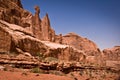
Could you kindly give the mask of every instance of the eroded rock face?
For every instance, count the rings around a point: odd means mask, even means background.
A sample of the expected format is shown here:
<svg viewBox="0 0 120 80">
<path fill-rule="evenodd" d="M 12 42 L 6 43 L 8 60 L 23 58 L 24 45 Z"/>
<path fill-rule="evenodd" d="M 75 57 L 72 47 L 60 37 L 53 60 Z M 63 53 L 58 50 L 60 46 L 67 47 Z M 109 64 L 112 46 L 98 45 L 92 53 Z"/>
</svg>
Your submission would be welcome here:
<svg viewBox="0 0 120 80">
<path fill-rule="evenodd" d="M 10 0 L 8 1 L 4 0 L 0 0 L 1 5 L 0 6 L 4 8 L 9 8 L 15 6 L 19 6 L 17 7 L 23 8 L 21 3 L 20 0 Z M 11 5 L 12 4 L 14 5 Z"/>
<path fill-rule="evenodd" d="M 32 14 L 29 12 L 23 9 L 22 5 L 20 1 L 21 0 L 10 0 L 8 1 L 4 0 L 0 0 L 0 5 L 1 3 L 0 8 L 0 19 L 13 24 L 19 25 L 26 28 L 26 27 L 30 27 L 32 20 L 31 22 L 31 18 Z"/>
<path fill-rule="evenodd" d="M 3 21 L 1 21 L 0 24 L 0 29 L 1 27 L 0 32 L 1 32 L 0 37 L 1 35 L 0 43 L 4 45 L 3 47 L 1 44 L 1 49 L 7 49 L 5 50 L 14 52 L 18 51 L 15 49 L 18 48 L 22 50 L 24 52 L 28 52 L 32 54 L 32 55 L 36 55 L 38 52 L 42 52 L 44 53 L 47 48 L 44 44 L 37 39 L 36 39 L 32 36 L 23 28 L 22 27 L 7 23 Z M 15 30 L 14 26 L 15 27 L 17 28 Z M 13 25 L 14 27 L 12 27 Z"/>
<path fill-rule="evenodd" d="M 49 52 L 48 57 L 54 57 L 61 60 L 72 61 L 85 61 L 86 55 L 85 56 L 83 52 L 80 52 L 76 50 L 71 47 L 68 47 L 64 48 L 50 49 Z"/>
<path fill-rule="evenodd" d="M 14 3 L 20 7 L 20 8 L 24 8 L 23 7 L 20 0 L 8 0 Z"/>
<path fill-rule="evenodd" d="M 27 52 L 31 54 L 32 56 L 36 56 L 38 54 L 36 53 L 41 53 L 46 57 L 53 57 L 57 58 L 61 60 L 65 60 L 69 61 L 72 60 L 79 61 L 83 60 L 85 55 L 84 54 L 83 52 L 80 52 L 73 48 L 74 47 L 69 47 L 68 45 L 64 45 L 51 42 L 47 41 L 42 41 L 34 37 L 28 32 L 21 27 L 16 25 L 7 23 L 8 22 L 2 21 L 0 19 L 0 31 L 2 39 L 1 37 L 0 40 L 1 38 L 0 44 L 5 44 L 4 46 L 2 45 L 0 46 L 2 51 L 2 49 L 5 49 L 6 51 L 17 52 L 25 53 Z M 6 37 L 5 35 L 6 33 Z M 2 40 L 3 39 L 5 40 Z"/>
<path fill-rule="evenodd" d="M 37 6 L 35 6 L 35 13 L 33 17 L 32 18 L 32 31 L 34 36 L 39 39 L 42 40 L 43 37 L 42 34 L 41 24 L 41 20 L 39 16 L 40 10 L 41 9 Z"/>
<path fill-rule="evenodd" d="M 41 27 L 42 25 L 42 35 L 44 36 L 43 39 L 43 40 L 48 41 L 54 42 L 55 36 L 55 31 L 51 28 L 50 21 L 47 13 L 46 15 L 42 20 Z"/>
<path fill-rule="evenodd" d="M 115 47 L 107 49 L 104 49 L 103 52 L 105 59 L 107 60 L 120 61 L 120 46 L 115 46 Z"/>
<path fill-rule="evenodd" d="M 9 0 L 10 1 L 0 0 L 0 3 L 1 5 L 0 5 L 0 13 L 1 13 L 0 15 L 2 16 L 1 19 L 6 21 L 10 23 L 13 23 L 13 24 L 20 24 L 19 20 L 20 20 L 21 17 L 21 12 L 20 11 L 22 10 L 22 5 L 19 3 L 20 1 L 19 0 Z M 21 5 L 21 8 L 20 5 Z M 19 4 L 18 3 L 19 3 Z"/>
<path fill-rule="evenodd" d="M 51 28 L 50 23 L 50 21 L 47 13 L 46 16 L 41 20 L 39 16 L 40 10 L 41 9 L 37 6 L 35 6 L 35 12 L 36 10 L 35 14 L 32 19 L 33 20 L 32 23 L 32 30 L 35 37 L 41 40 L 48 41 L 49 41 L 53 42 L 55 37 L 55 31 Z"/>
<path fill-rule="evenodd" d="M 54 67 L 57 71 L 61 71 L 67 73 L 72 70 L 72 72 L 78 70 L 79 74 L 81 74 L 81 70 L 85 69 L 85 75 L 91 75 L 91 69 L 93 69 L 92 75 L 96 74 L 95 70 L 97 70 L 98 75 L 102 74 L 104 76 L 107 69 L 109 72 L 108 68 L 104 68 L 103 66 L 111 67 L 119 70 L 120 66 L 120 46 L 115 47 L 111 49 L 106 49 L 101 52 L 95 43 L 91 41 L 86 38 L 81 37 L 74 33 L 70 33 L 64 36 L 62 34 L 58 35 L 56 35 L 54 30 L 51 27 L 49 18 L 48 13 L 42 20 L 39 15 L 40 13 L 40 8 L 37 6 L 35 6 L 35 14 L 33 15 L 29 12 L 23 9 L 22 4 L 21 6 L 20 0 L 8 0 L 8 2 L 4 0 L 0 0 L 0 53 L 5 53 L 9 52 L 22 53 L 15 57 L 14 55 L 14 58 L 9 57 L 9 59 L 5 60 L 4 59 L 7 58 L 8 54 L 4 54 L 7 55 L 3 60 L 1 57 L 0 61 L 3 63 L 12 64 L 19 64 L 20 67 L 22 63 L 23 64 L 27 64 L 31 65 L 35 64 L 39 65 L 43 67 L 43 69 L 50 70 Z M 54 62 L 49 62 L 50 61 L 49 59 L 53 60 L 53 61 Z M 48 63 L 43 60 L 47 60 L 48 58 Z M 18 61 L 23 60 L 23 63 Z M 76 80 L 81 78 L 76 77 Z M 41 58 L 42 56 L 42 60 L 38 59 L 39 58 Z M 45 63 L 40 63 L 38 62 L 43 62 L 42 61 Z M 56 63 L 57 59 L 59 61 Z M 79 75 L 74 75 L 75 77 Z M 105 70 L 106 71 L 102 71 L 100 70 Z M 13 61 L 13 59 L 15 60 L 17 61 Z M 55 58 L 55 61 L 53 59 Z M 90 65 L 94 64 L 93 65 L 93 66 Z M 90 74 L 87 73 L 89 72 Z"/>
<path fill-rule="evenodd" d="M 84 51 L 86 54 L 86 55 L 90 56 L 88 55 L 92 56 L 99 55 L 101 53 L 99 49 L 95 43 L 91 41 L 86 38 L 83 38 L 74 33 L 70 33 L 64 36 L 58 35 L 60 36 L 56 36 L 56 42 L 59 43 L 66 44 L 72 46 L 77 49 L 80 50 Z"/>
<path fill-rule="evenodd" d="M 0 0 L 0 19 L 6 21 L 6 22 L 14 24 L 19 25 L 27 30 L 31 31 L 36 38 L 41 40 L 50 41 L 54 41 L 55 33 L 55 31 L 51 28 L 50 23 L 50 21 L 48 15 L 47 13 L 46 16 L 41 20 L 39 15 L 40 13 L 40 8 L 37 6 L 33 7 L 35 8 L 35 14 L 33 15 L 29 12 L 23 9 L 22 5 L 20 1 L 21 0 L 11 0 L 7 1 L 3 0 Z"/>
<path fill-rule="evenodd" d="M 116 47 L 105 49 L 103 51 L 103 57 L 105 63 L 106 61 L 106 66 L 115 67 L 116 69 L 120 69 L 120 46 L 114 46 Z"/>
<path fill-rule="evenodd" d="M 51 55 L 56 57 L 56 58 L 68 60 L 74 60 L 78 61 L 82 60 L 81 58 L 81 54 L 84 55 L 82 54 L 89 56 L 99 56 L 100 52 L 101 53 L 96 44 L 89 40 L 85 38 L 83 38 L 73 33 L 70 33 L 64 36 L 61 35 L 63 34 L 57 35 L 56 35 L 54 30 L 51 27 L 49 18 L 48 13 L 42 20 L 39 15 L 40 13 L 40 8 L 37 6 L 35 6 L 35 14 L 33 15 L 29 12 L 23 9 L 22 5 L 20 2 L 20 0 L 10 0 L 7 2 L 4 0 L 0 0 L 1 5 L 0 6 L 0 19 L 4 21 L 9 22 L 4 24 L 7 25 L 8 23 L 7 29 L 7 30 L 3 28 L 5 30 L 9 33 L 10 33 L 10 36 L 12 36 L 12 40 L 11 38 L 8 39 L 10 43 L 12 44 L 11 49 L 11 50 L 15 51 L 17 47 L 18 48 L 19 48 L 24 52 L 28 52 L 32 54 L 33 55 L 37 53 L 38 52 L 46 53 L 47 55 L 51 56 Z M 53 44 L 46 47 L 46 46 L 43 45 L 46 43 L 43 43 L 39 40 L 46 41 L 50 41 L 46 45 L 52 42 L 54 42 L 62 45 L 66 44 L 67 46 L 63 48 L 64 47 L 60 47 L 60 50 L 59 47 L 56 49 L 50 47 L 53 46 Z M 55 47 L 58 44 L 54 45 Z M 44 47 L 43 48 L 43 49 L 40 48 Z M 11 25 L 14 24 L 16 25 Z M 15 26 L 18 25 L 20 26 Z M 1 36 L 3 36 L 2 34 Z M 49 50 L 48 48 L 49 46 Z M 2 29 L 2 26 L 1 27 Z M 53 54 L 54 53 L 56 54 Z"/>
<path fill-rule="evenodd" d="M 1 24 L 0 27 L 0 53 L 6 53 L 10 51 L 11 45 L 11 37 L 8 32 L 7 32 L 3 29 L 1 28 Z"/>
</svg>

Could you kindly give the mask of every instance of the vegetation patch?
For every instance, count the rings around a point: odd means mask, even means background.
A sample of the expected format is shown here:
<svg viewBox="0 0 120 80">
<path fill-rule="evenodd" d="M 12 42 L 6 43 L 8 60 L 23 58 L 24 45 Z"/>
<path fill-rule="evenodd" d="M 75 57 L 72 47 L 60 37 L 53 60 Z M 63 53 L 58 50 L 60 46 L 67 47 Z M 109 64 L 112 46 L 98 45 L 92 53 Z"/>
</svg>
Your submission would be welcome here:
<svg viewBox="0 0 120 80">
<path fill-rule="evenodd" d="M 31 71 L 31 72 L 36 73 L 41 73 L 41 71 L 37 66 L 35 69 L 34 67 Z"/>
</svg>

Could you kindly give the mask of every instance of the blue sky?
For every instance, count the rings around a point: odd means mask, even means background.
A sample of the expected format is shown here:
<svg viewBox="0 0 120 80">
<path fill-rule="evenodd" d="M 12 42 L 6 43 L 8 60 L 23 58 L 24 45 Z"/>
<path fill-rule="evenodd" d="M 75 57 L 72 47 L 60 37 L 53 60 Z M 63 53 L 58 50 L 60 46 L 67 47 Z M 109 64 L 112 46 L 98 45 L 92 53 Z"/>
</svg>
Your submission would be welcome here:
<svg viewBox="0 0 120 80">
<path fill-rule="evenodd" d="M 51 23 L 52 28 L 56 31 L 57 35 L 58 34 L 62 33 L 64 35 L 70 32 L 74 32 L 83 37 L 85 37 L 95 42 L 98 46 L 101 49 L 114 47 L 115 45 L 119 45 L 120 47 L 120 0 L 21 0 L 24 8 L 34 14 L 34 6 L 36 5 L 40 6 L 41 11 L 40 16 L 42 18 L 44 17 L 46 13 L 48 13 Z"/>
</svg>

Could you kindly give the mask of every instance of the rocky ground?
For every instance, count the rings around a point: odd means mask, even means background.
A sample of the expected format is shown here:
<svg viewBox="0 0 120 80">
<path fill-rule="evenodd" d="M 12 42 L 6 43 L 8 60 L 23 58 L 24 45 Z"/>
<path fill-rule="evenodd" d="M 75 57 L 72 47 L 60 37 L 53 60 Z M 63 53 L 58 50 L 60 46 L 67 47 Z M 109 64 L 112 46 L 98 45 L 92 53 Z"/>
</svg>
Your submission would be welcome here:
<svg viewBox="0 0 120 80">
<path fill-rule="evenodd" d="M 78 80 L 119 80 L 120 78 L 119 73 L 120 75 L 120 70 L 119 68 L 115 68 L 111 67 L 101 66 L 97 64 L 92 64 L 79 62 L 73 61 L 74 62 L 62 61 L 52 57 L 42 58 L 41 56 L 31 57 L 27 55 L 21 54 L 11 53 L 9 54 L 0 54 L 0 80 L 14 80 L 12 79 L 21 80 L 33 80 L 31 79 L 38 80 L 38 79 L 45 80 Z"/>
<path fill-rule="evenodd" d="M 0 71 L 0 80 L 57 80 L 55 79 L 60 80 L 74 80 L 70 78 L 65 76 L 60 76 L 49 74 L 37 74 L 39 73 L 35 74 L 37 73 L 22 72 L 14 72 L 4 71 Z"/>
</svg>

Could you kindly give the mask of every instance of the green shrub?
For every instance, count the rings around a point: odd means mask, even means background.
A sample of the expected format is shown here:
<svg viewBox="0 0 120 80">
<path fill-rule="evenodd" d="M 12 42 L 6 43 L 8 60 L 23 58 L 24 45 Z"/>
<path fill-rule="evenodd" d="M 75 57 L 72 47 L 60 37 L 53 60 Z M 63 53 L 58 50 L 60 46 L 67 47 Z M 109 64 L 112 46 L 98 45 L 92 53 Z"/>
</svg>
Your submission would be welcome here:
<svg viewBox="0 0 120 80">
<path fill-rule="evenodd" d="M 43 53 L 38 53 L 40 52 L 36 53 L 36 56 L 43 57 L 44 57 Z"/>
<path fill-rule="evenodd" d="M 37 66 L 35 69 L 34 67 L 31 71 L 31 72 L 36 73 L 40 73 L 41 72 L 39 68 Z"/>
<path fill-rule="evenodd" d="M 36 53 L 36 57 L 37 57 L 41 60 L 43 60 L 45 58 L 43 54 L 44 53 L 38 53 L 40 52 Z"/>
</svg>

